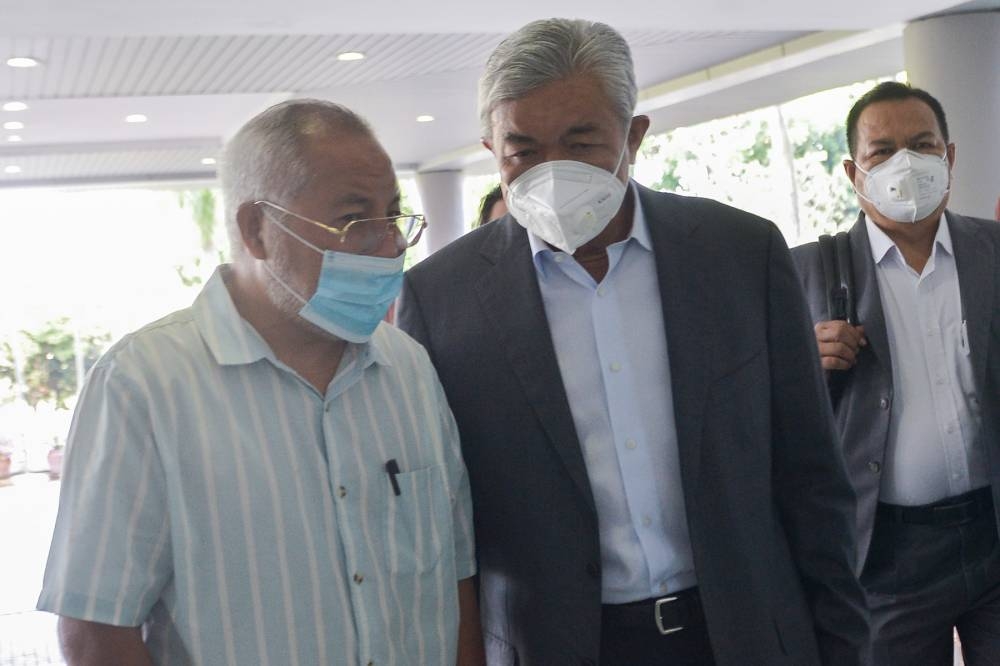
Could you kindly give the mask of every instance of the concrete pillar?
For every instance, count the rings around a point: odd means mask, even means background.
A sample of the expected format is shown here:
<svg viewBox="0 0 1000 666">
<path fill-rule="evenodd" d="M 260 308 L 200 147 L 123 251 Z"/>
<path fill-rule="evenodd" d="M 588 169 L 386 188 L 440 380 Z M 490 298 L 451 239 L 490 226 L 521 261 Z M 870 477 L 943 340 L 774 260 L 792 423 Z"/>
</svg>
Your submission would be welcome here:
<svg viewBox="0 0 1000 666">
<path fill-rule="evenodd" d="M 463 171 L 447 171 L 417 172 L 415 179 L 428 225 L 426 231 L 428 246 L 428 253 L 432 253 L 459 237 L 466 231 L 466 222 L 463 218 Z"/>
<path fill-rule="evenodd" d="M 990 219 L 994 217 L 1000 192 L 1000 11 L 994 10 L 936 17 L 912 23 L 904 29 L 904 60 L 909 82 L 914 86 L 927 90 L 940 101 L 946 113 L 951 141 L 956 144 L 957 160 L 949 205 L 954 212 Z"/>
</svg>

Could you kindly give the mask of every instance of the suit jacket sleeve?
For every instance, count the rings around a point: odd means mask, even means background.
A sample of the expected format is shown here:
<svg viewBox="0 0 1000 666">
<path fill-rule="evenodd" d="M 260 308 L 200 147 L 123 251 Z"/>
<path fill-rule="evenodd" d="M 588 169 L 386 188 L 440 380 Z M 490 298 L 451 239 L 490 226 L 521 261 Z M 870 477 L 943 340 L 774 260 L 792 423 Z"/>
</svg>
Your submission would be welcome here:
<svg viewBox="0 0 1000 666">
<path fill-rule="evenodd" d="M 772 470 L 778 509 L 813 612 L 816 633 L 823 663 L 829 665 L 868 663 L 869 622 L 863 592 L 855 576 L 856 533 L 854 526 L 856 499 L 838 441 L 807 307 L 790 255 L 780 234 L 774 229 L 769 251 L 768 330 L 773 394 L 772 415 L 774 445 Z"/>
<path fill-rule="evenodd" d="M 407 333 L 427 349 L 428 354 L 432 354 L 427 327 L 421 311 L 417 296 L 408 274 L 405 273 L 401 293 L 397 303 L 396 312 L 396 325 Z M 435 361 L 432 355 L 431 360 Z"/>
</svg>

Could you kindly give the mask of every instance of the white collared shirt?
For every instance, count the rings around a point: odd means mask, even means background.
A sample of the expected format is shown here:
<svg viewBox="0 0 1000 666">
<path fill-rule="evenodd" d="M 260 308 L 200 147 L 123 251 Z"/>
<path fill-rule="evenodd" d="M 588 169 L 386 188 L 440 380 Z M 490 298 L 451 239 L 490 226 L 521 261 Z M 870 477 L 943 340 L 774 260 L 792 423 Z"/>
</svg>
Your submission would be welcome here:
<svg viewBox="0 0 1000 666">
<path fill-rule="evenodd" d="M 348 346 L 337 374 L 322 394 L 276 357 L 261 335 L 238 313 L 223 279 L 223 268 L 211 278 L 193 305 L 148 326 L 117 343 L 93 368 L 81 396 L 70 435 L 58 517 L 38 608 L 66 616 L 120 626 L 145 625 L 144 640 L 155 663 L 257 665 L 455 664 L 457 643 L 456 582 L 475 573 L 469 488 L 454 421 L 426 352 L 396 328 L 380 324 L 368 344 Z M 400 473 L 389 474 L 386 464 L 394 459 Z"/>
<path fill-rule="evenodd" d="M 608 247 L 609 270 L 599 285 L 571 255 L 549 248 L 541 239 L 529 233 L 535 268 L 560 370 L 580 444 L 597 510 L 602 560 L 602 602 L 623 603 L 649 598 L 694 586 L 696 582 L 681 481 L 668 354 L 656 265 L 647 225 L 633 184 L 635 211 L 630 237 Z"/>
<path fill-rule="evenodd" d="M 893 240 L 867 217 L 866 222 L 882 302 L 892 363 L 893 401 L 880 492 L 881 501 L 902 505 L 920 505 L 951 497 L 988 484 L 984 452 L 974 445 L 981 420 L 963 315 L 957 269 L 947 218 L 943 214 L 929 259 L 920 275 L 908 265 Z"/>
</svg>

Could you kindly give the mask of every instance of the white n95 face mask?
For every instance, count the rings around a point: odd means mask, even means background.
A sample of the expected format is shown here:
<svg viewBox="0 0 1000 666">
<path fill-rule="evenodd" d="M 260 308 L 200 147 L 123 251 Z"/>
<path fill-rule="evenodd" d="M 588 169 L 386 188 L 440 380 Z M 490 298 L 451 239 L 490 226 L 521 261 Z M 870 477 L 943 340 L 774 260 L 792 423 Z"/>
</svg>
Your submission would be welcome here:
<svg viewBox="0 0 1000 666">
<path fill-rule="evenodd" d="M 888 218 L 901 223 L 913 223 L 930 215 L 940 204 L 949 190 L 949 169 L 947 153 L 943 156 L 922 154 L 908 149 L 901 149 L 888 160 L 867 171 L 856 165 L 858 170 L 865 174 L 864 194 L 855 188 L 859 196 L 873 204 L 877 210 Z"/>
<path fill-rule="evenodd" d="M 524 172 L 509 185 L 506 202 L 509 210 L 519 224 L 546 242 L 570 254 L 595 237 L 605 228 L 620 207 L 626 193 L 626 186 L 615 176 L 627 149 L 627 141 L 613 172 L 586 163 L 569 160 L 550 161 L 539 164 Z"/>
</svg>

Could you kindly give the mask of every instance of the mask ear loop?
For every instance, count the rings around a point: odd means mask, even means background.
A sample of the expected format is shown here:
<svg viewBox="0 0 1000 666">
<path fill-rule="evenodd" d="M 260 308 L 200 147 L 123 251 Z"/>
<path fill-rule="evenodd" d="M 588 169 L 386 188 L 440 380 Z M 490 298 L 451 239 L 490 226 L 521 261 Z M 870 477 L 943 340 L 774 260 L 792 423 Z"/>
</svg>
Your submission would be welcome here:
<svg viewBox="0 0 1000 666">
<path fill-rule="evenodd" d="M 264 211 L 263 215 L 280 229 L 308 247 L 320 253 L 325 255 L 325 252 L 290 229 L 283 223 Z M 264 267 L 271 277 L 277 281 L 284 289 L 300 302 L 304 305 L 309 301 L 300 295 L 293 289 L 272 269 L 267 261 L 264 261 Z"/>
</svg>

